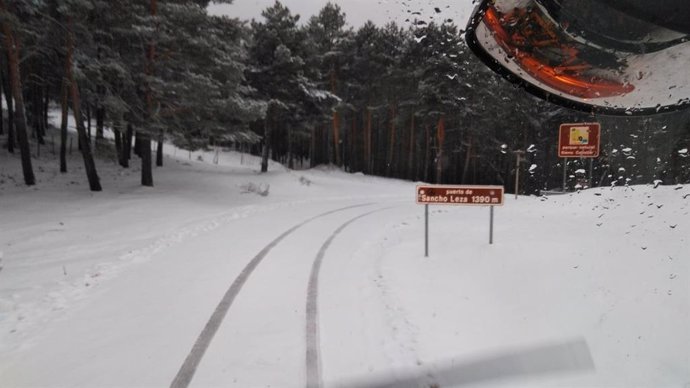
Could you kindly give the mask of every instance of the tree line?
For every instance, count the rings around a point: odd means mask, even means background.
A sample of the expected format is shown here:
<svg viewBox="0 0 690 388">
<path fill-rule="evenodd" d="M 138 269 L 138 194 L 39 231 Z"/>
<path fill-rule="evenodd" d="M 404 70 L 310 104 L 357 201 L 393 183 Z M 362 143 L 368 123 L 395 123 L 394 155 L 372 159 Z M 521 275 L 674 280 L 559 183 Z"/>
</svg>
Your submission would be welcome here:
<svg viewBox="0 0 690 388">
<path fill-rule="evenodd" d="M 592 185 L 644 183 L 657 179 L 665 183 L 688 182 L 687 146 L 690 139 L 690 116 L 683 112 L 648 118 L 598 117 L 561 108 L 532 97 L 495 75 L 476 60 L 465 44 L 460 21 L 444 19 L 441 13 L 430 19 L 378 26 L 369 21 L 357 29 L 348 26 L 345 12 L 331 2 L 305 22 L 278 1 L 263 11 L 260 19 L 249 22 L 207 14 L 205 0 L 48 0 L 40 1 L 0 0 L 0 30 L 3 52 L 0 56 L 0 84 L 6 101 L 0 127 L 8 152 L 19 150 L 25 184 L 35 185 L 29 142 L 44 143 L 50 106 L 60 107 L 60 171 L 67 172 L 67 130 L 70 111 L 77 128 L 77 137 L 91 191 L 102 190 L 93 154 L 112 147 L 122 168 L 129 168 L 132 152 L 142 160 L 142 185 L 153 186 L 153 164 L 163 165 L 163 146 L 166 140 L 187 151 L 241 143 L 263 158 L 261 168 L 265 173 L 270 158 L 288 166 L 333 164 L 347 171 L 413 180 L 443 183 L 502 184 L 512 189 L 517 168 L 527 177 L 518 191 L 530 194 L 561 185 L 564 167 L 556 155 L 557 127 L 564 122 L 601 121 L 604 141 L 601 157 L 590 167 L 586 161 L 571 160 L 565 168 L 567 185 L 573 189 L 581 180 L 581 169 L 587 170 Z M 113 130 L 114 142 L 104 140 L 105 127 Z M 521 163 L 516 163 L 515 151 L 526 151 Z M 90 129 L 95 119 L 95 135 Z"/>
</svg>

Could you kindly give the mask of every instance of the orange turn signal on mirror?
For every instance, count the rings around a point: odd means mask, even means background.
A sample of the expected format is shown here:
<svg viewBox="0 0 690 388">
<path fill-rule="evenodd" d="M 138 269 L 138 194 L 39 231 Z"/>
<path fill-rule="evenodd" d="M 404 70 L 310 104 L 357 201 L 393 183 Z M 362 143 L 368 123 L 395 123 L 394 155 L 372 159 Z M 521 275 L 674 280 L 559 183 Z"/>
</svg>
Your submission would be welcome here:
<svg viewBox="0 0 690 388">
<path fill-rule="evenodd" d="M 581 98 L 599 98 L 623 95 L 635 90 L 634 86 L 628 83 L 622 83 L 592 76 L 584 76 L 576 74 L 565 74 L 565 70 L 572 70 L 572 66 L 553 66 L 546 64 L 527 52 L 521 51 L 512 44 L 512 40 L 509 34 L 504 28 L 496 11 L 492 6 L 486 10 L 484 21 L 489 29 L 493 34 L 498 44 L 505 50 L 508 55 L 513 56 L 519 66 L 537 80 L 558 91 Z"/>
</svg>

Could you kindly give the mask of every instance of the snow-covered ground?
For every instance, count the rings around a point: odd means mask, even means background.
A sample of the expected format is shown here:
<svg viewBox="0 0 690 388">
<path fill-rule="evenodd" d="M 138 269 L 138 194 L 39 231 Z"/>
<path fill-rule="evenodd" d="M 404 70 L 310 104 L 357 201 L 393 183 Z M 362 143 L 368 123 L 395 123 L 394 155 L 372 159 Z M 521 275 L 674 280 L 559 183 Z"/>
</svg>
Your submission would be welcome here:
<svg viewBox="0 0 690 388">
<path fill-rule="evenodd" d="M 496 209 L 495 245 L 488 245 L 488 208 L 432 207 L 430 257 L 424 259 L 423 208 L 414 204 L 414 184 L 345 173 L 327 168 L 295 172 L 274 164 L 269 174 L 259 175 L 257 158 L 225 151 L 214 166 L 212 153 L 188 155 L 170 148 L 163 167 L 154 171 L 155 188 L 140 187 L 138 160 L 126 171 L 104 156 L 97 161 L 104 192 L 89 193 L 77 152 L 69 158 L 70 173 L 61 175 L 49 146 L 34 162 L 39 185 L 29 188 L 22 186 L 18 158 L 0 150 L 0 387 L 157 387 L 170 385 L 221 301 L 227 301 L 232 283 L 246 274 L 196 368 L 190 386 L 300 387 L 309 379 L 305 356 L 316 343 L 318 376 L 325 386 L 347 386 L 349 381 L 375 376 L 400 377 L 411 371 L 425 370 L 424 382 L 452 386 L 434 371 L 449 365 L 468 365 L 476 360 L 536 346 L 581 338 L 589 344 L 594 370 L 486 382 L 477 386 L 526 386 L 687 387 L 690 382 L 690 272 L 690 187 L 660 187 L 600 188 L 565 196 L 507 198 L 506 206 Z M 307 308 L 309 297 L 316 298 L 317 314 Z M 268 190 L 268 196 L 257 195 L 254 189 Z M 257 265 L 251 272 L 246 265 L 253 260 Z"/>
</svg>

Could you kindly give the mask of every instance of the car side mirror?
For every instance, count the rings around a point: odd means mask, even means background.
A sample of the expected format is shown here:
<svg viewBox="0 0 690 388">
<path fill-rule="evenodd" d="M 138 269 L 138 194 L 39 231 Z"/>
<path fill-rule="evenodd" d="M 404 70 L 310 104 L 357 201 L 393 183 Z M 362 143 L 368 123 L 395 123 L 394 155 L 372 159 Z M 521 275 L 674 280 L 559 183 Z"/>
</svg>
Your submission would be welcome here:
<svg viewBox="0 0 690 388">
<path fill-rule="evenodd" d="M 523 87 L 534 95 L 566 107 L 593 113 L 616 115 L 646 115 L 677 110 L 690 107 L 690 27 L 673 25 L 675 31 L 626 12 L 624 7 L 609 5 L 626 1 L 603 2 L 594 0 L 484 0 L 476 7 L 468 25 L 466 39 L 469 47 L 486 65 L 510 81 Z M 687 15 L 690 2 L 677 0 L 679 11 Z M 656 3 L 648 2 L 649 7 L 656 7 Z"/>
</svg>

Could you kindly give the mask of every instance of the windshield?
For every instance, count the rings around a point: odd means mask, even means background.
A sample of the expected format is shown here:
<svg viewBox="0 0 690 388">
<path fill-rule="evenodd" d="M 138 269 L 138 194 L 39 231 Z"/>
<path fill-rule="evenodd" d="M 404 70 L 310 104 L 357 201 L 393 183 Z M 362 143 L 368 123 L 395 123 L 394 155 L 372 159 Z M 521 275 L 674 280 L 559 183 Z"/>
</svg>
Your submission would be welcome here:
<svg viewBox="0 0 690 388">
<path fill-rule="evenodd" d="M 690 50 L 684 1 L 497 0 L 493 1 L 230 0 L 39 1 L 0 0 L 0 387 L 370 387 L 679 387 L 690 383 L 689 215 L 690 209 Z"/>
</svg>

